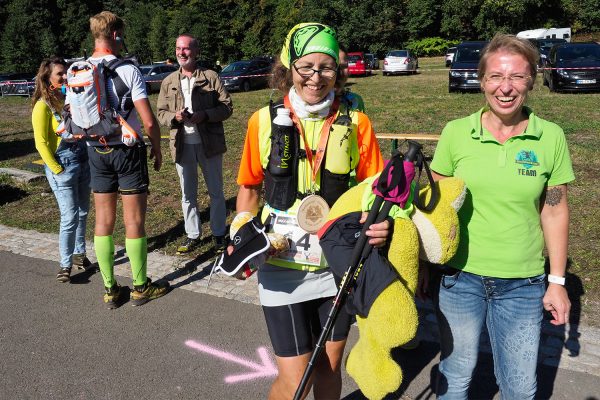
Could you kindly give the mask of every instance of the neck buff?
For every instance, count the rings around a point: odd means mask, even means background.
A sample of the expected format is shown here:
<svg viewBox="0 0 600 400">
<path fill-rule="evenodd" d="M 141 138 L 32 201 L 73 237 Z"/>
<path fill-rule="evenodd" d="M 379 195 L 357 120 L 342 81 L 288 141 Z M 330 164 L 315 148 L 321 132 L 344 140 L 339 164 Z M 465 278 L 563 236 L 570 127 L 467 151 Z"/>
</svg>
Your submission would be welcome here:
<svg viewBox="0 0 600 400">
<path fill-rule="evenodd" d="M 313 53 L 322 53 L 331 56 L 338 64 L 339 58 L 339 47 L 335 30 L 327 25 L 316 23 L 302 23 L 293 27 L 288 34 L 281 52 L 280 58 L 283 65 L 289 69 L 294 62 L 305 55 Z"/>
<path fill-rule="evenodd" d="M 303 100 L 296 92 L 295 88 L 291 86 L 289 93 L 289 99 L 295 113 L 299 119 L 304 119 L 313 121 L 325 119 L 327 116 L 334 99 L 335 95 L 333 90 L 322 100 L 319 103 L 310 105 Z"/>
</svg>

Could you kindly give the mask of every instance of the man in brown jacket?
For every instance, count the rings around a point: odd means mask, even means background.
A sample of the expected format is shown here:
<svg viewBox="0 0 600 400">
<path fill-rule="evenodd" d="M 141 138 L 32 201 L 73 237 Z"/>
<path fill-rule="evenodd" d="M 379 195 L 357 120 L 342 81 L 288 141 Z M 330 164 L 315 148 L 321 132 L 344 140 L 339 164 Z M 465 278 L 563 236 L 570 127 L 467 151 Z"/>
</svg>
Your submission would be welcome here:
<svg viewBox="0 0 600 400">
<path fill-rule="evenodd" d="M 226 151 L 223 123 L 233 112 L 232 99 L 215 72 L 196 66 L 196 58 L 199 52 L 198 41 L 190 34 L 183 34 L 176 39 L 176 55 L 180 68 L 163 80 L 157 104 L 159 122 L 170 128 L 170 148 L 180 180 L 182 195 L 182 207 L 187 237 L 178 248 L 178 254 L 188 253 L 199 241 L 201 233 L 201 223 L 197 204 L 198 181 L 198 165 L 200 165 L 210 197 L 210 224 L 216 252 L 224 251 L 226 227 L 226 207 L 223 189 L 223 155 Z"/>
</svg>

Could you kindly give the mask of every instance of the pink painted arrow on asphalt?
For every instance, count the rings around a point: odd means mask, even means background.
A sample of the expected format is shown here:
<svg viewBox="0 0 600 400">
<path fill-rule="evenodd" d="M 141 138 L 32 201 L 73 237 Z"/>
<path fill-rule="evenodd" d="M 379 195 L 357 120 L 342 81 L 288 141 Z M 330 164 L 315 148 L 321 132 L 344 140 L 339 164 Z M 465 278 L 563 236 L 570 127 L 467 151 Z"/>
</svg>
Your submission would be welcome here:
<svg viewBox="0 0 600 400">
<path fill-rule="evenodd" d="M 184 343 L 189 347 L 194 349 L 228 361 L 234 362 L 247 367 L 254 371 L 246 374 L 232 375 L 225 377 L 225 383 L 234 383 L 242 381 L 251 380 L 258 378 L 276 376 L 277 374 L 277 369 L 270 358 L 267 349 L 263 347 L 258 347 L 257 352 L 261 360 L 261 364 L 244 359 L 227 352 L 222 351 L 201 343 L 192 340 L 188 340 Z"/>
</svg>

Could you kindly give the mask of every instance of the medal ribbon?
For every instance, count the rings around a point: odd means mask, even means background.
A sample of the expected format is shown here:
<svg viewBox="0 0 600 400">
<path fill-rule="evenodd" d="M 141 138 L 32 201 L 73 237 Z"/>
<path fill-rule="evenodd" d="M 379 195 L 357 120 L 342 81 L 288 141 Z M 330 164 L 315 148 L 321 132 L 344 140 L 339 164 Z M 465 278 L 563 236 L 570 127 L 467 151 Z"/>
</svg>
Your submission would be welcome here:
<svg viewBox="0 0 600 400">
<path fill-rule="evenodd" d="M 326 148 L 331 127 L 334 121 L 338 111 L 340 102 L 338 97 L 336 97 L 329 111 L 329 113 L 321 130 L 320 140 L 313 160 L 312 148 L 309 145 L 305 135 L 303 127 L 294 110 L 289 100 L 288 96 L 284 96 L 284 106 L 290 110 L 291 118 L 299 131 L 304 143 L 306 154 L 306 156 L 312 171 L 312 178 L 313 182 L 316 182 L 316 176 L 319 169 L 324 158 Z"/>
</svg>

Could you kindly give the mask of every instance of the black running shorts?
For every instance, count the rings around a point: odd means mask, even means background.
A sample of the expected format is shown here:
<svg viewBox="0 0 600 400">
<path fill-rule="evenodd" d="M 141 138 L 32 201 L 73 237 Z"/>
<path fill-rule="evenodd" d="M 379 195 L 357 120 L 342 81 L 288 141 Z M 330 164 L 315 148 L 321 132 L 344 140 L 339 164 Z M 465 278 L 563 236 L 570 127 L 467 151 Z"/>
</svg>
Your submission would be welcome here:
<svg viewBox="0 0 600 400">
<path fill-rule="evenodd" d="M 91 185 L 93 193 L 114 193 L 118 191 L 123 195 L 128 194 L 133 194 L 146 193 L 148 189 L 149 181 L 147 162 L 146 145 L 141 144 L 135 146 L 117 145 L 108 147 L 100 146 L 88 146 L 88 150 L 91 178 Z"/>
<path fill-rule="evenodd" d="M 332 298 L 322 298 L 290 305 L 268 307 L 263 305 L 263 309 L 270 338 L 275 354 L 280 357 L 292 357 L 312 352 L 322 328 L 325 324 L 332 305 Z M 351 316 L 345 311 L 345 307 L 341 308 L 328 341 L 340 341 L 347 338 L 351 323 Z"/>
</svg>

